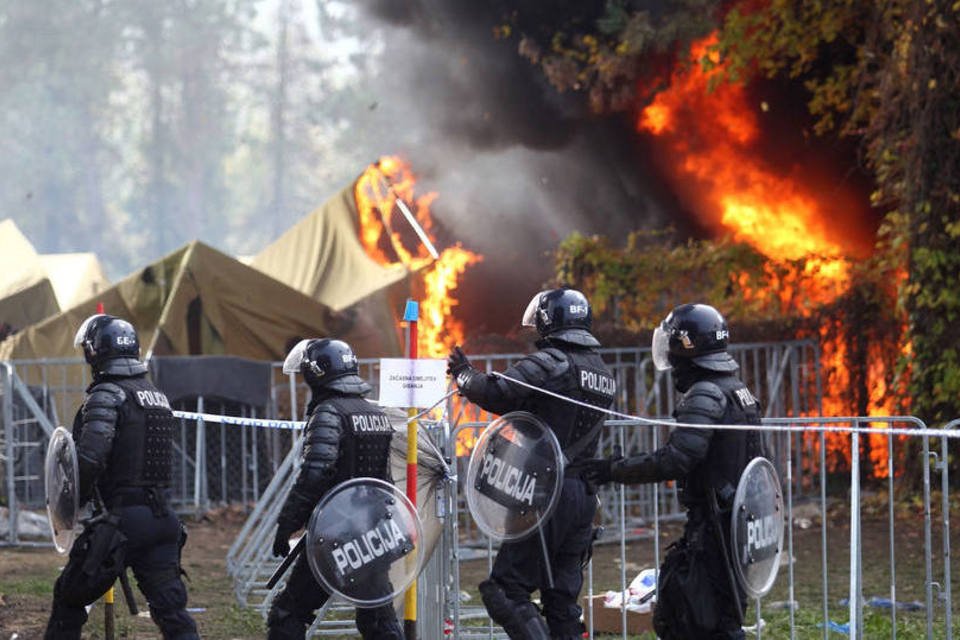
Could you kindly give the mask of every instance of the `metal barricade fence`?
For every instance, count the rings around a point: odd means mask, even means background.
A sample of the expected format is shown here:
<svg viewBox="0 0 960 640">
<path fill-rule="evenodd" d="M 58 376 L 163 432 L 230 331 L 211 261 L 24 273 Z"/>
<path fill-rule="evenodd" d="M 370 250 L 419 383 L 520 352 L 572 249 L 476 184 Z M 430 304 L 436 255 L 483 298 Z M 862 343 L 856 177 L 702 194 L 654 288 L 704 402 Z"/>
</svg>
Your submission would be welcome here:
<svg viewBox="0 0 960 640">
<path fill-rule="evenodd" d="M 3 427 L 0 431 L 15 463 L 5 465 L 3 496 L 9 501 L 19 496 L 11 511 L 42 508 L 43 490 L 40 466 L 50 425 L 70 426 L 90 381 L 90 368 L 81 357 L 11 361 L 4 364 L 3 376 L 11 386 L 11 392 L 3 395 Z M 256 501 L 273 471 L 282 463 L 290 438 L 249 427 L 233 429 L 207 425 L 199 432 L 192 423 L 182 422 L 175 445 L 176 454 L 173 498 L 179 510 L 201 512 L 210 506 Z M 741 366 L 745 381 L 757 391 L 770 416 L 813 413 L 820 403 L 816 344 L 808 341 L 735 345 L 731 350 Z M 666 416 L 674 409 L 670 377 L 652 369 L 648 348 L 601 349 L 618 382 L 617 409 L 639 415 Z M 302 416 L 310 392 L 298 377 L 282 375 L 280 363 L 273 363 L 268 406 L 228 405 L 210 398 L 194 398 L 175 407 L 184 410 L 205 403 L 209 412 L 241 416 L 273 418 Z M 482 371 L 502 370 L 523 357 L 523 353 L 472 356 L 475 366 Z M 378 387 L 379 359 L 365 359 L 360 362 L 361 376 Z M 645 506 L 646 517 L 652 517 L 652 488 L 630 489 L 631 499 Z M 664 432 L 647 432 L 631 435 L 627 447 L 650 447 Z M 669 488 L 660 488 L 661 505 L 676 513 L 678 505 Z M 466 407 L 463 419 L 481 420 L 490 417 L 473 407 Z"/>
<path fill-rule="evenodd" d="M 926 638 L 951 638 L 953 630 L 948 449 L 949 433 L 960 427 L 960 419 L 947 424 L 935 438 L 927 437 L 925 424 L 913 417 L 833 417 L 825 418 L 766 418 L 761 429 L 786 449 L 785 466 L 777 468 L 784 479 L 786 527 L 782 570 L 769 600 L 778 599 L 775 608 L 756 601 L 748 612 L 754 635 L 778 638 L 817 637 L 898 638 L 898 623 L 909 627 L 914 638 L 920 628 Z M 608 591 L 624 592 L 632 578 L 626 567 L 657 569 L 664 555 L 659 542 L 669 524 L 657 519 L 650 522 L 647 535 L 631 536 L 631 505 L 623 485 L 605 491 L 602 500 L 613 503 L 611 509 L 598 512 L 617 535 L 604 537 L 597 549 L 615 545 L 616 551 L 596 552 L 586 572 L 584 617 L 593 638 L 594 595 Z M 448 602 L 456 638 L 504 638 L 480 606 L 462 606 L 458 597 Z M 794 492 L 792 445 L 795 439 L 816 450 L 816 458 L 807 465 L 810 483 L 806 497 Z M 886 442 L 883 477 L 863 477 L 861 445 L 864 438 Z M 455 564 L 480 563 L 489 572 L 496 547 L 488 540 L 467 546 L 482 553 L 464 554 L 464 538 L 456 538 L 452 554 Z M 831 469 L 828 465 L 826 433 L 846 435 L 849 469 Z M 650 429 L 650 424 L 627 420 L 609 420 L 605 425 L 613 442 L 627 443 L 631 431 Z M 913 496 L 897 495 L 897 479 L 919 478 L 923 486 Z M 923 516 L 921 525 L 896 514 L 907 509 L 916 502 Z M 628 611 L 619 609 L 618 636 L 627 638 Z M 618 567 L 612 580 L 609 566 L 598 570 L 595 564 L 598 554 Z M 865 631 L 865 607 L 889 609 L 889 614 L 870 613 L 870 632 Z M 818 531 L 808 517 L 794 518 L 796 508 L 820 518 Z M 682 535 L 678 526 L 671 526 L 671 541 Z M 458 431 L 482 426 L 469 423 L 458 426 Z M 610 522 L 604 518 L 612 510 L 619 522 Z M 936 490 L 934 474 L 939 474 L 939 497 Z M 805 563 L 798 578 L 797 566 L 802 558 Z M 868 527 L 864 527 L 864 510 L 868 511 Z M 884 433 L 911 429 L 910 434 Z M 922 549 L 914 551 L 919 537 Z"/>
</svg>

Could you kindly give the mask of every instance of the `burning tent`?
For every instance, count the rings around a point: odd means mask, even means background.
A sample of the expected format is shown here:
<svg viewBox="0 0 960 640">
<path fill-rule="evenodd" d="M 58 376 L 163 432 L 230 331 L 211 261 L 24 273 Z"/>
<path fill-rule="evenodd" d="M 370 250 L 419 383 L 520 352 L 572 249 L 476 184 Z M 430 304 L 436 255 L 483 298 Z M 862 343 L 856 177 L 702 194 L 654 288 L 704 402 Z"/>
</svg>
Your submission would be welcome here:
<svg viewBox="0 0 960 640">
<path fill-rule="evenodd" d="M 254 257 L 250 265 L 341 314 L 348 325 L 353 347 L 361 357 L 401 355 L 396 316 L 410 291 L 409 271 L 402 263 L 380 264 L 368 256 L 359 240 L 358 218 L 353 185 L 341 191 L 288 230 Z"/>
<path fill-rule="evenodd" d="M 457 303 L 453 294 L 464 271 L 483 257 L 456 244 L 437 251 L 430 207 L 437 194 L 415 195 L 415 178 L 407 162 L 389 155 L 368 166 L 358 179 L 294 226 L 255 257 L 251 265 L 341 313 L 354 339 L 351 343 L 361 356 L 400 355 L 398 323 L 404 300 L 410 296 L 420 301 L 419 347 L 421 356 L 443 357 L 452 345 L 463 341 L 463 325 L 452 316 Z"/>
<path fill-rule="evenodd" d="M 75 331 L 84 318 L 96 312 L 96 303 L 102 300 L 108 313 L 127 318 L 137 327 L 144 355 L 230 355 L 263 360 L 282 360 L 290 344 L 303 337 L 335 334 L 336 314 L 320 303 L 200 242 L 192 242 L 160 260 L 139 270 L 105 291 L 70 309 L 27 328 L 0 344 L 0 359 L 18 359 L 78 356 L 73 344 Z"/>
</svg>

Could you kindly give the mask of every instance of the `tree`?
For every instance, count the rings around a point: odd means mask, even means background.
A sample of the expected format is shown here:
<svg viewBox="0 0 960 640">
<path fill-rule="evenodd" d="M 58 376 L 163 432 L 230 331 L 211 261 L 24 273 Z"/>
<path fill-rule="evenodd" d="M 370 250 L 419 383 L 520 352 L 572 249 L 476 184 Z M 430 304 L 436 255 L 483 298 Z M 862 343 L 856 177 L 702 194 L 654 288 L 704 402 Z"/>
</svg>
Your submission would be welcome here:
<svg viewBox="0 0 960 640">
<path fill-rule="evenodd" d="M 899 295 L 906 313 L 912 356 L 904 365 L 909 365 L 911 411 L 929 423 L 941 423 L 960 416 L 960 336 L 954 327 L 960 319 L 960 202 L 960 37 L 960 7 L 949 1 L 901 0 L 879 4 L 845 2 L 795 3 L 776 0 L 755 13 L 736 7 L 726 16 L 719 49 L 731 63 L 733 78 L 756 71 L 770 76 L 785 74 L 804 82 L 811 95 L 809 109 L 818 119 L 819 131 L 834 130 L 861 138 L 864 157 L 876 176 L 875 201 L 892 208 L 886 226 L 894 244 L 906 245 L 908 278 Z"/>
<path fill-rule="evenodd" d="M 535 62 L 558 89 L 583 91 L 596 111 L 635 109 L 657 91 L 658 62 L 676 59 L 687 41 L 717 27 L 725 80 L 742 83 L 758 77 L 788 78 L 809 90 L 808 108 L 821 135 L 853 136 L 859 141 L 865 163 L 875 175 L 875 204 L 889 208 L 884 228 L 889 251 L 880 258 L 888 261 L 902 255 L 908 276 L 899 289 L 900 308 L 906 313 L 910 356 L 901 359 L 901 376 L 909 376 L 912 412 L 932 424 L 960 417 L 960 334 L 953 328 L 960 317 L 960 171 L 960 7 L 948 0 L 895 0 L 881 4 L 831 0 L 816 3 L 742 0 L 727 4 L 722 14 L 718 3 L 687 0 L 655 14 L 628 0 L 611 0 L 605 4 L 587 3 L 558 12 L 539 29 L 530 24 L 536 8 L 522 2 L 503 2 L 506 22 L 498 31 L 502 37 L 517 35 L 519 52 Z"/>
</svg>

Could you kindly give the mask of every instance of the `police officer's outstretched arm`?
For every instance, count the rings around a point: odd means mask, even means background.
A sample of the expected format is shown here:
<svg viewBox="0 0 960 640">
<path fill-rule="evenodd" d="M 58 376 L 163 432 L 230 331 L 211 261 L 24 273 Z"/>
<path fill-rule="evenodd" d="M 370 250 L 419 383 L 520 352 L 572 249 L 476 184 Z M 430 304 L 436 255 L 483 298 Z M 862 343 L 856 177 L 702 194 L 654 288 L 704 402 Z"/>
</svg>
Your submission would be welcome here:
<svg viewBox="0 0 960 640">
<path fill-rule="evenodd" d="M 448 371 L 453 377 L 462 395 L 485 410 L 499 414 L 520 409 L 524 400 L 537 392 L 529 387 L 514 383 L 499 376 L 480 372 L 473 367 L 458 345 L 451 353 L 448 359 Z M 547 380 L 562 373 L 569 367 L 569 363 L 560 351 L 555 349 L 546 349 L 534 353 L 521 359 L 503 372 L 503 376 L 524 382 L 534 387 L 542 387 Z"/>
<path fill-rule="evenodd" d="M 101 382 L 92 386 L 81 409 L 81 428 L 76 447 L 78 462 L 79 494 L 81 505 L 92 497 L 94 487 L 98 477 L 105 468 L 111 452 L 120 409 L 125 399 L 125 393 L 121 387 L 110 382 Z"/>
<path fill-rule="evenodd" d="M 709 428 L 677 427 L 671 434 L 666 445 L 652 452 L 646 452 L 611 463 L 610 480 L 625 483 L 641 483 L 680 479 L 689 473 L 706 458 L 714 430 Z M 707 382 L 699 382 L 693 385 L 678 405 L 675 414 L 678 423 L 712 425 L 718 423 L 724 414 L 727 399 L 717 385 Z"/>
<path fill-rule="evenodd" d="M 342 434 L 342 427 L 340 418 L 333 408 L 320 403 L 313 413 L 305 429 L 301 467 L 297 478 L 278 519 L 278 529 L 274 549 L 275 555 L 287 555 L 289 535 L 304 526 L 317 502 L 330 487 L 330 483 L 336 471 L 336 465 L 340 450 L 340 441 Z"/>
</svg>

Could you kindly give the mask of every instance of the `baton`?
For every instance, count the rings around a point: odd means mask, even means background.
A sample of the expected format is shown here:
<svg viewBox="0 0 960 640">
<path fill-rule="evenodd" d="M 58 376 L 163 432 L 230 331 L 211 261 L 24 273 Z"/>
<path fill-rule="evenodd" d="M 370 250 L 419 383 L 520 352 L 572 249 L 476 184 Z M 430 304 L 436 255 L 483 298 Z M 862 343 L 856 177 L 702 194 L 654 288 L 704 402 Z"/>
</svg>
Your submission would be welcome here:
<svg viewBox="0 0 960 640">
<path fill-rule="evenodd" d="M 742 627 L 744 622 L 744 612 L 740 599 L 737 581 L 734 575 L 728 548 L 727 549 L 726 539 L 723 533 L 723 528 L 719 518 L 719 507 L 714 489 L 708 489 L 707 495 L 713 523 L 715 527 L 719 540 L 722 552 L 722 556 L 726 570 L 730 583 L 732 597 L 735 605 L 738 624 Z"/>
<path fill-rule="evenodd" d="M 138 609 L 131 586 L 129 582 L 128 576 L 126 568 L 124 568 L 119 577 L 125 601 L 129 611 L 132 616 L 138 615 Z"/>
<path fill-rule="evenodd" d="M 286 556 L 267 582 L 266 587 L 271 590 L 279 581 L 290 566 L 304 551 L 306 539 L 306 533 L 299 540 L 292 550 Z"/>
</svg>

